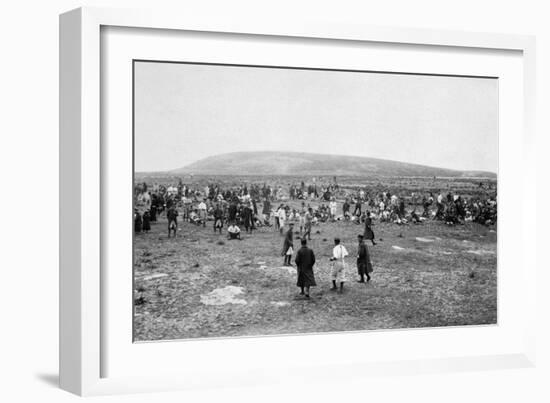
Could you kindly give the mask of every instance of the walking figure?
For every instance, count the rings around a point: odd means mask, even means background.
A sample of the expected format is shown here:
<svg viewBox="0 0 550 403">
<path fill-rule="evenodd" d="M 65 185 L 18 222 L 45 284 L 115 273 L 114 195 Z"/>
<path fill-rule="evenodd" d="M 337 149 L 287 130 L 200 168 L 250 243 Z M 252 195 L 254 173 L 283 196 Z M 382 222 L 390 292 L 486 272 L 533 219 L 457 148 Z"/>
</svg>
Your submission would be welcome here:
<svg viewBox="0 0 550 403">
<path fill-rule="evenodd" d="M 284 257 L 284 266 L 291 266 L 291 260 L 293 253 L 293 222 L 289 223 L 289 228 L 287 232 L 286 233 L 284 242 L 283 247 L 282 254 Z"/>
<path fill-rule="evenodd" d="M 311 286 L 316 286 L 316 282 L 314 276 L 313 267 L 315 263 L 315 256 L 313 251 L 307 247 L 307 241 L 304 237 L 301 241 L 301 249 L 297 253 L 295 260 L 297 267 L 297 286 L 301 288 L 300 295 L 305 295 L 306 300 L 310 298 L 309 292 Z"/>
<path fill-rule="evenodd" d="M 340 238 L 335 238 L 334 243 L 335 245 L 333 249 L 332 256 L 330 260 L 332 264 L 331 276 L 333 285 L 331 289 L 333 291 L 337 290 L 337 284 L 338 282 L 340 287 L 339 292 L 343 293 L 344 282 L 346 281 L 345 272 L 346 266 L 344 258 L 349 254 L 344 246 L 340 242 Z"/>
<path fill-rule="evenodd" d="M 357 267 L 358 273 L 360 277 L 359 283 L 365 283 L 364 275 L 366 275 L 367 279 L 366 281 L 369 282 L 371 279 L 370 274 L 373 270 L 367 246 L 365 244 L 363 235 L 358 235 L 358 246 L 357 263 Z"/>
</svg>

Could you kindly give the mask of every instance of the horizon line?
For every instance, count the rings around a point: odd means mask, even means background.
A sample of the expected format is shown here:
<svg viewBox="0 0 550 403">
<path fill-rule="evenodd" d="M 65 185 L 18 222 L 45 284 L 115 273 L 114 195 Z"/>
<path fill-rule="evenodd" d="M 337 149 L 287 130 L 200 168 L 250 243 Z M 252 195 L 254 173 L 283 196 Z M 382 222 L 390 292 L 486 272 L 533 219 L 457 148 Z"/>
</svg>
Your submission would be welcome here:
<svg viewBox="0 0 550 403">
<path fill-rule="evenodd" d="M 402 161 L 376 157 L 354 155 L 340 154 L 320 153 L 296 151 L 270 150 L 257 150 L 253 151 L 234 151 L 211 155 L 201 158 L 183 166 L 161 170 L 146 170 L 136 171 L 134 165 L 134 173 L 173 173 L 173 171 L 181 170 L 193 164 L 204 160 L 210 158 L 233 154 L 248 153 L 275 153 L 283 155 L 286 154 L 301 154 L 322 156 L 335 157 L 340 157 L 359 158 L 383 161 L 387 161 L 436 169 L 440 169 L 458 172 L 471 172 L 486 173 L 498 176 L 498 167 L 496 172 L 490 170 L 480 169 L 464 169 L 448 168 L 439 166 L 427 165 L 419 163 Z M 346 175 L 349 176 L 360 176 L 358 175 Z M 266 176 L 258 174 L 255 176 Z"/>
</svg>

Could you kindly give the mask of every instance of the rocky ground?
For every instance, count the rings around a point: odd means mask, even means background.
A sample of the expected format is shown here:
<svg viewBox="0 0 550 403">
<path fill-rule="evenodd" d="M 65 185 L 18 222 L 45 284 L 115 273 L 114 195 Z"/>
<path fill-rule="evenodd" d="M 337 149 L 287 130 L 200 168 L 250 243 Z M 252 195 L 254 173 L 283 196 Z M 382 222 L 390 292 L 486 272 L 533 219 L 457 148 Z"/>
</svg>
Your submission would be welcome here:
<svg viewBox="0 0 550 403">
<path fill-rule="evenodd" d="M 497 319 L 497 265 L 496 230 L 471 223 L 450 227 L 440 222 L 430 221 L 422 224 L 401 226 L 375 222 L 376 246 L 368 245 L 374 267 L 373 280 L 366 285 L 357 283 L 355 262 L 357 234 L 362 233 L 362 227 L 351 222 L 322 223 L 314 227 L 310 244 L 318 259 L 314 269 L 318 286 L 312 289 L 310 301 L 302 299 L 296 286 L 296 269 L 282 266 L 281 253 L 283 238 L 274 228 L 262 227 L 251 235 L 243 234 L 243 240 L 228 241 L 225 235 L 214 234 L 211 222 L 205 228 L 182 222 L 177 238 L 167 238 L 165 217 L 161 217 L 149 234 L 136 234 L 134 254 L 135 298 L 134 335 L 135 341 L 193 338 L 283 334 L 466 325 L 495 324 Z M 340 237 L 349 252 L 345 293 L 339 294 L 331 291 L 329 256 L 336 236 Z M 299 239 L 295 239 L 295 247 L 299 246 Z"/>
</svg>

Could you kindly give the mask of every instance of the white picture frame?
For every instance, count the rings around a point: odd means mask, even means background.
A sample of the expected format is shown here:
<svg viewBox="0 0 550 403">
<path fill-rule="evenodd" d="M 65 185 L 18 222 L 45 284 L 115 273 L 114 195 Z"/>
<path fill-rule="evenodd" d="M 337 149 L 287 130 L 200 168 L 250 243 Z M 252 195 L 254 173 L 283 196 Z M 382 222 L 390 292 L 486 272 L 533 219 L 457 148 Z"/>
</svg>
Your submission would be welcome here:
<svg viewBox="0 0 550 403">
<path fill-rule="evenodd" d="M 463 49 L 479 55 L 501 51 L 515 52 L 521 68 L 509 70 L 522 83 L 517 89 L 523 96 L 510 107 L 521 105 L 519 133 L 511 134 L 516 145 L 521 144 L 521 170 L 513 180 L 521 179 L 524 189 L 534 188 L 535 171 L 534 144 L 535 40 L 531 36 L 344 25 L 313 21 L 299 23 L 278 21 L 235 19 L 222 21 L 141 10 L 120 10 L 97 8 L 81 8 L 61 15 L 60 20 L 60 384 L 63 389 L 81 395 L 91 395 L 220 386 L 240 386 L 269 382 L 292 382 L 296 379 L 329 379 L 336 368 L 340 378 L 356 373 L 364 375 L 385 373 L 391 375 L 430 372 L 533 366 L 535 361 L 535 296 L 536 282 L 535 246 L 526 241 L 526 234 L 535 232 L 535 224 L 521 219 L 516 238 L 522 240 L 516 250 L 521 268 L 522 300 L 513 302 L 523 314 L 521 323 L 513 323 L 514 342 L 499 350 L 485 351 L 482 343 L 477 351 L 446 353 L 444 348 L 429 354 L 419 353 L 417 357 L 400 355 L 399 348 L 393 356 L 368 360 L 361 357 L 340 361 L 313 360 L 305 376 L 293 362 L 286 365 L 272 357 L 259 372 L 252 364 L 247 372 L 246 358 L 237 371 L 214 362 L 230 358 L 229 350 L 246 348 L 251 356 L 261 355 L 267 347 L 262 338 L 246 338 L 234 343 L 222 340 L 209 340 L 190 343 L 149 343 L 140 350 L 146 355 L 165 357 L 186 347 L 202 352 L 212 348 L 218 358 L 210 358 L 209 366 L 201 366 L 200 354 L 180 363 L 165 362 L 166 371 L 132 371 L 121 367 L 115 372 L 106 367 L 107 358 L 121 347 L 112 342 L 106 328 L 111 307 L 106 298 L 104 266 L 107 246 L 104 242 L 102 209 L 109 200 L 104 194 L 108 188 L 105 178 L 110 175 L 105 166 L 107 141 L 100 134 L 105 131 L 102 93 L 108 92 L 110 83 L 102 81 L 102 30 L 109 27 L 161 30 L 165 32 L 192 32 L 198 37 L 211 33 L 252 37 L 259 41 L 271 38 L 288 38 L 308 44 L 310 40 L 332 41 L 331 45 L 371 43 L 439 49 Z M 373 341 L 395 336 L 400 339 L 408 337 L 420 346 L 422 338 L 446 337 L 441 330 L 394 331 L 389 335 L 383 332 L 354 332 L 345 339 L 352 344 L 366 337 Z M 314 336 L 270 337 L 269 343 L 298 348 Z M 453 329 L 450 337 L 467 339 L 472 329 Z M 323 343 L 342 343 L 338 335 L 323 336 Z M 488 337 L 505 335 L 491 329 L 480 329 Z M 499 229 L 499 262 L 502 249 L 500 233 Z M 438 73 L 436 62 L 431 73 Z M 502 179 L 499 171 L 499 194 Z"/>
</svg>

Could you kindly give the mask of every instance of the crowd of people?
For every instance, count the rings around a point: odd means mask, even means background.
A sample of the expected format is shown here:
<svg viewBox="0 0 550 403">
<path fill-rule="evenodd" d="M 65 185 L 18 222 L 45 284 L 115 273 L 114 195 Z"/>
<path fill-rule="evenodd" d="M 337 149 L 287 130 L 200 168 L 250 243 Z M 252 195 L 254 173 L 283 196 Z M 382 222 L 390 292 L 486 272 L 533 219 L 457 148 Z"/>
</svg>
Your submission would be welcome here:
<svg viewBox="0 0 550 403">
<path fill-rule="evenodd" d="M 209 184 L 202 188 L 185 185 L 181 181 L 175 186 L 154 185 L 151 189 L 145 182 L 135 186 L 135 204 L 145 210 L 141 213 L 137 207 L 134 212 L 135 232 L 149 232 L 151 223 L 157 221 L 157 216 L 165 214 L 167 218 L 169 236 L 177 234 L 178 216 L 184 221 L 205 227 L 210 222 L 214 231 L 222 232 L 224 227 L 243 230 L 248 234 L 261 227 L 274 227 L 282 234 L 286 224 L 293 223 L 299 226 L 301 234 L 311 239 L 311 227 L 323 222 L 346 221 L 362 224 L 376 220 L 398 224 L 420 224 L 427 220 L 440 220 L 449 225 L 463 224 L 470 221 L 485 225 L 494 225 L 497 221 L 497 209 L 496 194 L 464 198 L 460 195 L 447 192 L 401 195 L 387 191 L 370 192 L 363 188 L 355 189 L 345 188 L 336 184 L 336 177 L 333 182 L 325 185 L 299 183 L 290 185 L 286 192 L 279 186 L 252 184 L 240 184 L 223 188 L 220 184 Z"/>
<path fill-rule="evenodd" d="M 324 185 L 299 183 L 290 185 L 286 192 L 281 186 L 253 184 L 240 184 L 224 187 L 217 184 L 210 184 L 203 187 L 185 185 L 181 181 L 175 186 L 149 185 L 142 183 L 135 185 L 134 229 L 136 233 L 148 233 L 151 229 L 151 223 L 157 222 L 159 216 L 166 216 L 168 238 L 178 236 L 178 220 L 202 227 L 211 226 L 214 233 L 222 234 L 226 226 L 227 240 L 243 240 L 242 231 L 251 235 L 261 227 L 272 228 L 284 237 L 282 252 L 283 265 L 291 266 L 293 256 L 297 269 L 297 284 L 304 298 L 309 298 L 309 288 L 316 285 L 314 273 L 315 253 L 306 245 L 311 239 L 312 227 L 327 222 L 348 222 L 362 225 L 362 233 L 358 236 L 357 257 L 357 267 L 358 281 L 364 283 L 370 281 L 373 269 L 366 241 L 376 244 L 372 220 L 400 225 L 421 224 L 428 220 L 439 220 L 448 225 L 459 225 L 469 221 L 489 226 L 497 223 L 497 210 L 496 193 L 466 197 L 456 194 L 440 192 L 413 193 L 408 196 L 400 195 L 389 191 L 371 192 L 364 188 L 345 187 L 337 184 L 335 177 L 333 182 Z M 349 254 L 345 246 L 336 237 L 331 257 L 332 290 L 342 292 L 346 278 L 346 258 Z M 298 233 L 302 248 L 294 250 L 294 233 Z"/>
</svg>

